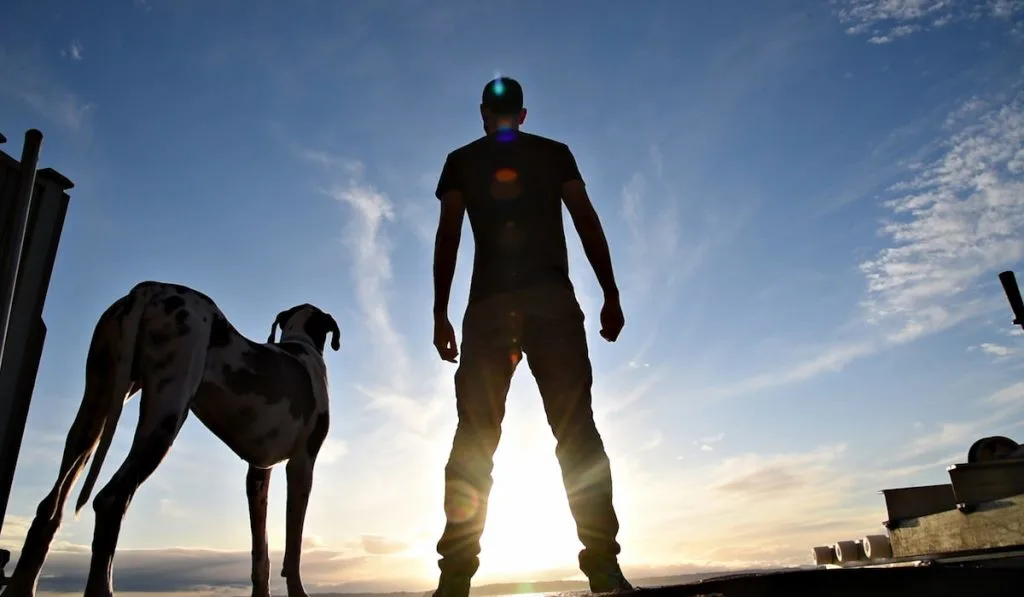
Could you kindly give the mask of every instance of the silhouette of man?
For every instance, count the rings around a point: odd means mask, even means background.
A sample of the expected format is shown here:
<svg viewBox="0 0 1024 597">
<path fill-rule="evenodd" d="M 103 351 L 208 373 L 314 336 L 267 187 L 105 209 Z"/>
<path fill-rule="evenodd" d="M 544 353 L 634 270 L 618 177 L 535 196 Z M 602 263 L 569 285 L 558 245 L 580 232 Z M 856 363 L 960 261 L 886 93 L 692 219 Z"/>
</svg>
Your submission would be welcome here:
<svg viewBox="0 0 1024 597">
<path fill-rule="evenodd" d="M 523 354 L 539 388 L 548 421 L 557 441 L 556 453 L 582 548 L 578 562 L 595 593 L 632 589 L 619 568 L 618 520 L 613 505 L 609 460 L 594 421 L 591 400 L 592 373 L 582 312 L 570 280 L 561 205 L 567 208 L 605 297 L 600 317 L 602 337 L 614 342 L 625 325 L 607 242 L 572 153 L 566 144 L 518 130 L 526 116 L 521 85 L 511 78 L 498 78 L 485 85 L 480 110 L 486 135 L 448 154 L 436 189 L 441 208 L 434 255 L 434 344 L 443 360 L 455 363 L 459 350 L 448 307 L 464 216 L 468 214 L 476 248 L 468 304 L 463 320 L 462 361 L 454 375 L 458 423 L 445 473 L 445 510 L 447 523 L 437 547 L 441 573 L 435 597 L 466 597 L 479 563 L 480 544 L 492 482 L 493 456 L 498 444 L 510 380 Z"/>
</svg>

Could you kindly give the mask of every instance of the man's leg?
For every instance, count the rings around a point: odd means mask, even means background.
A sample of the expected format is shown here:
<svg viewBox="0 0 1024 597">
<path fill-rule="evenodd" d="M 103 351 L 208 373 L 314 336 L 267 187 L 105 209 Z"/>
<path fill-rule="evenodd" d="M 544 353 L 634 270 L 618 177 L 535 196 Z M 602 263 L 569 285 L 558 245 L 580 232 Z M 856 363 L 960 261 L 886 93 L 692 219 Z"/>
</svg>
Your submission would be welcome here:
<svg viewBox="0 0 1024 597">
<path fill-rule="evenodd" d="M 619 526 L 613 503 L 612 479 L 609 460 L 594 421 L 591 396 L 592 374 L 582 312 L 571 291 L 556 291 L 540 308 L 526 316 L 524 346 L 529 367 L 537 382 L 543 401 L 548 421 L 556 438 L 556 454 L 559 461 L 571 511 L 576 521 L 578 536 L 584 547 L 579 556 L 580 569 L 589 577 L 592 591 L 603 592 L 631 588 L 619 569 L 617 557 L 621 549 L 616 538 Z"/>
<path fill-rule="evenodd" d="M 480 539 L 483 532 L 492 482 L 493 456 L 499 441 L 507 394 L 511 379 L 521 354 L 506 316 L 479 317 L 488 313 L 482 310 L 477 313 L 468 313 L 464 325 L 461 361 L 455 375 L 455 388 L 458 416 L 458 422 L 449 459 L 445 469 L 445 500 L 446 526 L 437 547 L 441 576 L 436 597 L 465 597 L 468 593 L 470 579 L 479 567 Z"/>
</svg>

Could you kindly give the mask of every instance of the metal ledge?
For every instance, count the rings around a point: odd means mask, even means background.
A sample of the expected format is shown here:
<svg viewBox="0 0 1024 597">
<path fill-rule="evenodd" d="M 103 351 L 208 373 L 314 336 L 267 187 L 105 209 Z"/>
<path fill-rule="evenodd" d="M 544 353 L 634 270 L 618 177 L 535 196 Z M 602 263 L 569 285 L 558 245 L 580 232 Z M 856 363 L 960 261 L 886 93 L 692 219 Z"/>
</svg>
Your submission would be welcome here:
<svg viewBox="0 0 1024 597">
<path fill-rule="evenodd" d="M 887 489 L 881 491 L 885 501 L 888 521 L 884 525 L 888 527 L 898 526 L 901 521 L 957 509 L 957 501 L 951 484 L 932 485 Z"/>
<path fill-rule="evenodd" d="M 1024 494 L 1024 459 L 1001 460 L 949 466 L 948 471 L 958 508 L 968 513 L 980 504 Z"/>
</svg>

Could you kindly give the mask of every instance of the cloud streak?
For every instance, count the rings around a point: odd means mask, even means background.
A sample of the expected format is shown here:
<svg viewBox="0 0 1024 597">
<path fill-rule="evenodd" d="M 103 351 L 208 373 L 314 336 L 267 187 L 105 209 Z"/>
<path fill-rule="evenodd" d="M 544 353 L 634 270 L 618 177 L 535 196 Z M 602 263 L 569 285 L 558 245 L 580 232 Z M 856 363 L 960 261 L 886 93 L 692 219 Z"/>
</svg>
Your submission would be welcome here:
<svg viewBox="0 0 1024 597">
<path fill-rule="evenodd" d="M 941 422 L 933 426 L 932 430 L 911 440 L 906 449 L 900 451 L 898 459 L 904 461 L 955 449 L 961 452 L 960 462 L 966 458 L 967 449 L 972 442 L 984 436 L 1002 433 L 1021 425 L 1024 412 L 1024 382 L 1017 382 L 989 395 L 976 400 L 975 409 L 984 412 L 981 416 L 973 419 Z"/>
<path fill-rule="evenodd" d="M 69 44 L 68 48 L 61 50 L 61 55 L 74 61 L 81 61 L 83 58 L 83 48 L 80 42 L 74 40 Z"/>
<path fill-rule="evenodd" d="M 436 432 L 431 422 L 438 416 L 443 388 L 450 384 L 450 374 L 436 365 L 425 373 L 411 361 L 408 348 L 394 321 L 389 289 L 392 282 L 392 243 L 388 230 L 397 224 L 400 211 L 386 193 L 367 180 L 364 162 L 287 142 L 294 156 L 305 162 L 317 166 L 326 172 L 330 182 L 320 188 L 321 192 L 343 206 L 345 217 L 341 236 L 350 262 L 350 277 L 377 373 L 364 379 L 356 388 L 369 399 L 369 409 L 385 414 L 386 419 L 374 433 L 383 439 L 386 435 L 392 448 L 402 444 L 402 437 L 417 446 L 424 436 Z"/>
<path fill-rule="evenodd" d="M 812 358 L 715 388 L 710 394 L 723 398 L 804 381 L 823 373 L 838 372 L 854 361 L 887 348 L 917 340 L 996 309 L 1005 309 L 1005 300 L 996 286 L 985 281 L 1024 258 L 1024 93 L 1017 82 L 1002 102 L 973 97 L 949 113 L 942 126 L 950 135 L 938 144 L 938 156 L 930 161 L 911 166 L 909 176 L 889 187 L 881 206 L 887 213 L 877 233 L 888 245 L 857 265 L 867 285 L 861 305 L 860 337 L 817 350 Z M 996 356 L 1007 351 L 992 343 L 981 350 Z"/>
<path fill-rule="evenodd" d="M 920 31 L 941 28 L 955 22 L 988 18 L 1012 23 L 1015 16 L 1024 12 L 1024 1 L 1017 0 L 832 0 L 835 13 L 840 22 L 847 26 L 846 32 L 851 35 L 869 35 L 868 43 L 885 44 Z"/>
<path fill-rule="evenodd" d="M 652 559 L 657 560 L 657 551 L 678 554 L 677 560 L 728 565 L 760 566 L 798 565 L 808 563 L 808 550 L 811 546 L 846 538 L 858 538 L 869 532 L 877 532 L 885 513 L 879 502 L 866 506 L 857 490 L 858 478 L 848 466 L 846 444 L 814 446 L 802 451 L 758 453 L 745 452 L 680 471 L 679 475 L 685 476 L 687 491 L 680 491 L 677 480 L 648 478 L 630 481 L 646 483 L 649 489 L 636 507 L 648 511 L 658 510 L 665 514 L 656 521 L 659 527 L 686 528 L 685 538 L 666 538 L 654 528 L 654 523 L 629 522 L 641 525 L 644 537 L 631 537 L 633 544 L 644 544 Z"/>
<path fill-rule="evenodd" d="M 393 359 L 404 359 L 402 341 L 391 319 L 385 287 L 392 277 L 391 261 L 389 256 L 390 244 L 382 229 L 385 225 L 395 220 L 395 210 L 388 197 L 371 185 L 353 178 L 344 184 L 333 184 L 325 191 L 327 195 L 350 208 L 351 217 L 346 227 L 344 239 L 352 254 L 352 278 L 356 288 L 356 296 L 377 348 Z M 351 164 L 346 168 L 350 172 L 362 172 L 362 165 Z M 407 363 L 397 363 L 400 368 L 407 368 Z M 321 164 L 330 164 L 335 162 L 321 160 Z"/>
<path fill-rule="evenodd" d="M 91 117 L 96 108 L 95 104 L 83 100 L 75 93 L 54 79 L 40 61 L 0 48 L 0 80 L 4 80 L 4 85 L 0 87 L 0 96 L 8 97 L 26 105 L 51 122 L 74 133 L 88 133 L 91 122 Z M 67 52 L 74 52 L 76 46 L 72 46 Z"/>
<path fill-rule="evenodd" d="M 890 188 L 894 196 L 883 203 L 891 215 L 879 232 L 893 243 L 859 266 L 868 283 L 867 313 L 871 322 L 899 321 L 900 329 L 892 339 L 902 342 L 948 326 L 977 312 L 979 295 L 976 288 L 982 277 L 1024 258 L 1024 117 L 1024 93 L 1017 92 L 1009 102 L 982 115 L 977 122 L 965 127 L 947 140 L 942 156 L 922 167 L 914 177 Z"/>
</svg>

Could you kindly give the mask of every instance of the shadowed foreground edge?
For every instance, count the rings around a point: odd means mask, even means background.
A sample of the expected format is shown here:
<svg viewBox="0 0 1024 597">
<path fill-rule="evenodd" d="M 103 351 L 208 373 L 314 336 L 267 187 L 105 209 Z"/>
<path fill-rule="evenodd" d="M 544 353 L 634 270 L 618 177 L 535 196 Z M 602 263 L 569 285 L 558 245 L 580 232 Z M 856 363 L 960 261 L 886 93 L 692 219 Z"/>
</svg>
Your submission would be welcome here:
<svg viewBox="0 0 1024 597">
<path fill-rule="evenodd" d="M 884 596 L 961 597 L 1018 596 L 1024 593 L 1024 568 L 1000 568 L 969 566 L 919 566 L 905 567 L 862 569 L 824 569 L 770 572 L 745 575 L 741 574 L 715 577 L 691 584 L 644 588 L 615 595 L 623 597 L 692 597 L 718 595 L 725 597 L 869 597 Z M 569 595 L 574 593 L 557 593 L 551 595 Z"/>
</svg>

